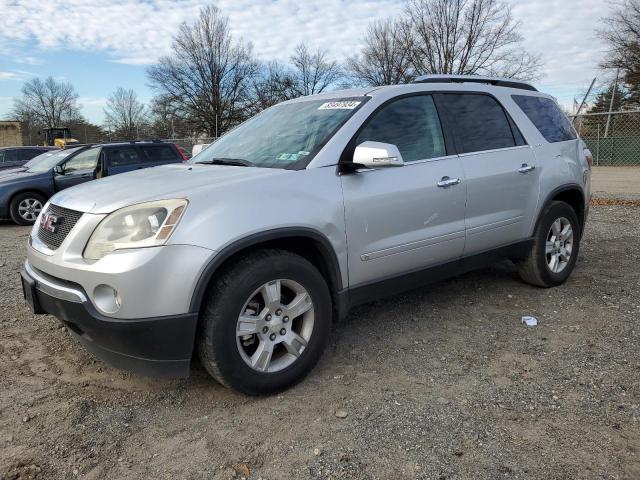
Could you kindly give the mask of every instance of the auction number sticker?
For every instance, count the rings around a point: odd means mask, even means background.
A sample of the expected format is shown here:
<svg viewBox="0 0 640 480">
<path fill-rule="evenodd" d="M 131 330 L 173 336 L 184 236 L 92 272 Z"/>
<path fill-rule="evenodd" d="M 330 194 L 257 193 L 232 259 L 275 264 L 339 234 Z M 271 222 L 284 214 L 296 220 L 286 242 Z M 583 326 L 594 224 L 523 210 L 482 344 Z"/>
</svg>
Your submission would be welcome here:
<svg viewBox="0 0 640 480">
<path fill-rule="evenodd" d="M 327 102 L 322 104 L 318 109 L 320 110 L 341 109 L 345 109 L 349 110 L 354 109 L 362 102 L 358 101 L 334 101 L 332 102 Z"/>
</svg>

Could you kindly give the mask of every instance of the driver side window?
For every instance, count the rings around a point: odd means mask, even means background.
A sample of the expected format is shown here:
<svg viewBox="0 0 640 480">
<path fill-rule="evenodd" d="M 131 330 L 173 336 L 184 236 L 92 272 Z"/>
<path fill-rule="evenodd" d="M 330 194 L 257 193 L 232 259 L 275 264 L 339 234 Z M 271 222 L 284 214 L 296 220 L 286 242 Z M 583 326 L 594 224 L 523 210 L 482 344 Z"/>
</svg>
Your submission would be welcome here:
<svg viewBox="0 0 640 480">
<path fill-rule="evenodd" d="M 367 141 L 372 141 L 393 144 L 397 146 L 405 162 L 441 157 L 446 155 L 444 139 L 440 122 L 434 102 L 430 95 L 414 95 L 394 101 L 375 113 L 363 130 L 357 136 L 355 146 Z"/>
<path fill-rule="evenodd" d="M 78 154 L 64 164 L 64 173 L 70 173 L 80 170 L 92 170 L 96 168 L 100 150 L 99 148 L 91 148 Z"/>
</svg>

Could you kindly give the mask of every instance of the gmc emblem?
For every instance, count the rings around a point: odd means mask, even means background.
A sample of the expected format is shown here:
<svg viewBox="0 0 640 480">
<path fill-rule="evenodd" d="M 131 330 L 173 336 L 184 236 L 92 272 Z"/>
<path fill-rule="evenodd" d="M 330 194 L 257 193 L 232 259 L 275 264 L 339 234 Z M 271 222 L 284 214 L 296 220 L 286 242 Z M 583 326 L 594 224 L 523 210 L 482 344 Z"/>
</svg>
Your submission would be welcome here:
<svg viewBox="0 0 640 480">
<path fill-rule="evenodd" d="M 40 226 L 42 229 L 51 233 L 56 233 L 58 227 L 61 222 L 64 219 L 55 215 L 46 213 L 41 218 L 40 222 Z"/>
</svg>

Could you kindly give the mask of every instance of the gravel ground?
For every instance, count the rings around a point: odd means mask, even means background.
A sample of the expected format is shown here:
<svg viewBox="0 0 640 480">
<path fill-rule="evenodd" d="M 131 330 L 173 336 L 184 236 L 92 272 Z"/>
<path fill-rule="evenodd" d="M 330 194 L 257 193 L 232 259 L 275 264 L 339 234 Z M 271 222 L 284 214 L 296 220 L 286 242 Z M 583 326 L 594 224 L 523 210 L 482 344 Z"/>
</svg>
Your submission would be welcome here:
<svg viewBox="0 0 640 480">
<path fill-rule="evenodd" d="M 640 330 L 636 322 L 640 311 L 640 208 L 631 206 L 595 206 L 592 211 L 576 272 L 564 286 L 547 291 L 522 284 L 508 262 L 354 310 L 345 321 L 336 326 L 328 349 L 316 370 L 300 385 L 278 396 L 251 399 L 220 387 L 196 364 L 191 379 L 180 381 L 155 381 L 120 372 L 92 359 L 51 316 L 31 316 L 23 305 L 18 279 L 28 229 L 0 224 L 0 475 L 1 479 L 144 478 L 164 479 L 291 478 L 380 479 L 608 478 L 640 479 Z M 538 317 L 539 326 L 527 329 L 519 320 L 525 313 Z"/>
</svg>

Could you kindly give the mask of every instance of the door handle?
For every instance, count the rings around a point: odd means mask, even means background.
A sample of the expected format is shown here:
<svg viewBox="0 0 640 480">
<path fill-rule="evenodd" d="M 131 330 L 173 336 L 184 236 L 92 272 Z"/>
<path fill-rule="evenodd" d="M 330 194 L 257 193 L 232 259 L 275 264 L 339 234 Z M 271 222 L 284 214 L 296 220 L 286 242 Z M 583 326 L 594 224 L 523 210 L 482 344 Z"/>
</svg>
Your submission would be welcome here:
<svg viewBox="0 0 640 480">
<path fill-rule="evenodd" d="M 444 176 L 438 183 L 437 181 L 437 186 L 441 188 L 446 188 L 460 183 L 460 179 L 458 178 L 453 178 L 453 179 L 447 176 Z"/>
<path fill-rule="evenodd" d="M 518 170 L 519 173 L 521 173 L 525 174 L 535 169 L 535 166 L 526 164 L 527 163 L 523 163 L 521 167 Z"/>
</svg>

